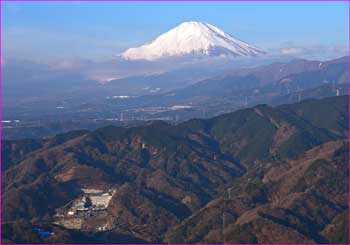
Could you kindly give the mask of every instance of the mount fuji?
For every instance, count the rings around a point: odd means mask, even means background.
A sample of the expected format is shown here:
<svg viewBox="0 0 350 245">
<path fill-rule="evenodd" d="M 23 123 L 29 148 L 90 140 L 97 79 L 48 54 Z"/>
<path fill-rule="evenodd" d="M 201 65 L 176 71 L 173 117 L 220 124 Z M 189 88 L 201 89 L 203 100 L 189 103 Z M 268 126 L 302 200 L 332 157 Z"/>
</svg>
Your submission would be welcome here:
<svg viewBox="0 0 350 245">
<path fill-rule="evenodd" d="M 145 60 L 152 61 L 164 58 L 175 57 L 202 57 L 200 56 L 208 57 L 227 56 L 231 57 L 250 56 L 255 56 L 266 53 L 258 48 L 234 37 L 228 34 L 216 27 L 210 24 L 201 22 L 185 22 L 162 34 L 150 42 L 135 48 L 130 48 L 121 54 L 121 57 L 126 60 Z"/>
</svg>

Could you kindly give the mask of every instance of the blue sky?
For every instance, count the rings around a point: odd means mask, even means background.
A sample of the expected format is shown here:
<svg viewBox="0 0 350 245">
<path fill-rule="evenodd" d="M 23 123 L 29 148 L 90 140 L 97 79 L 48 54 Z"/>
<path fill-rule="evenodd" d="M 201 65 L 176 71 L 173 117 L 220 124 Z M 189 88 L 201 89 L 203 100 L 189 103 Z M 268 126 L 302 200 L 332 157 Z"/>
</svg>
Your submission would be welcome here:
<svg viewBox="0 0 350 245">
<path fill-rule="evenodd" d="M 4 56 L 31 59 L 49 59 L 72 58 L 104 59 L 118 54 L 126 48 L 136 46 L 148 41 L 165 31 L 185 21 L 202 21 L 210 23 L 231 34 L 245 41 L 264 49 L 275 49 L 293 47 L 301 47 L 320 51 L 325 48 L 333 50 L 344 49 L 348 48 L 348 2 L 265 2 L 261 3 L 251 2 L 189 2 L 185 3 L 177 2 L 165 2 L 161 3 L 153 2 L 143 3 L 136 2 L 2 2 L 2 39 Z"/>
</svg>

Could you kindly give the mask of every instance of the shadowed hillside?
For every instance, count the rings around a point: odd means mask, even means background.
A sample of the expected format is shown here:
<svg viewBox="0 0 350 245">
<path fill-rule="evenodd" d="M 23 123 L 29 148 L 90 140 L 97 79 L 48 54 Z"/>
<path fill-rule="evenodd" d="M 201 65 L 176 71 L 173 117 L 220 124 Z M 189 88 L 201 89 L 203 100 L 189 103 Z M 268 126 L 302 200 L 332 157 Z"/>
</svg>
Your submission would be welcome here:
<svg viewBox="0 0 350 245">
<path fill-rule="evenodd" d="M 49 138 L 34 140 L 4 141 L 2 149 L 3 190 L 2 194 L 4 239 L 8 242 L 75 243 L 83 241 L 109 243 L 165 242 L 174 243 L 322 243 L 347 242 L 348 147 L 346 139 L 348 131 L 348 95 L 317 100 L 307 100 L 300 103 L 275 107 L 261 105 L 205 120 L 195 119 L 176 125 L 172 125 L 159 121 L 154 121 L 135 127 L 106 127 L 91 131 L 75 131 Z M 70 229 L 51 224 L 55 221 L 55 214 L 64 209 L 69 203 L 83 195 L 83 189 L 113 190 L 112 198 L 107 208 L 98 215 L 81 218 L 81 229 Z M 39 238 L 30 232 L 34 224 L 53 230 L 56 235 L 46 238 Z M 97 223 L 108 224 L 108 231 L 96 231 Z"/>
</svg>

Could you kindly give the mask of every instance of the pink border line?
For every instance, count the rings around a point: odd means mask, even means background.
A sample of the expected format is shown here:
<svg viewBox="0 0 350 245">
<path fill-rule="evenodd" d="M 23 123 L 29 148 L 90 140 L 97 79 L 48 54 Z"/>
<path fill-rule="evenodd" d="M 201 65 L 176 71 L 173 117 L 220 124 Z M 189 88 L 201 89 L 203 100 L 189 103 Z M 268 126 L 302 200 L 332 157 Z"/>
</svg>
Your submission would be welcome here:
<svg viewBox="0 0 350 245">
<path fill-rule="evenodd" d="M 348 102 L 350 105 L 350 95 L 349 97 L 350 91 L 350 23 L 350 2 L 348 2 L 348 44 L 348 67 Z M 348 153 L 349 160 L 348 167 L 348 209 L 348 240 L 350 243 L 350 214 L 349 210 L 350 204 L 350 150 Z M 348 144 L 350 140 L 350 127 L 348 124 Z M 350 122 L 350 108 L 349 106 L 348 116 Z"/>
<path fill-rule="evenodd" d="M 349 73 L 348 82 L 348 94 L 350 93 L 350 23 L 350 0 L 243 0 L 215 0 L 217 1 L 209 0 L 148 0 L 0 0 L 0 176 L 0 230 L 0 245 L 2 244 L 2 149 L 2 95 L 2 32 L 2 2 L 348 2 L 348 52 L 348 69 Z M 350 240 L 350 214 L 349 210 L 350 204 L 350 151 L 348 152 L 349 160 L 349 164 L 348 172 L 349 177 L 348 182 L 348 222 L 349 220 L 348 227 L 349 242 Z M 350 125 L 348 125 L 348 143 L 350 140 Z M 349 107 L 348 116 L 350 122 L 350 109 Z M 275 244 L 278 245 L 294 245 L 292 244 Z M 348 99 L 350 105 L 350 96 L 348 95 Z M 96 245 L 94 244 L 83 244 L 86 245 Z M 60 245 L 66 245 L 64 244 L 57 244 Z M 123 245 L 122 243 L 117 245 Z M 200 245 L 205 245 L 203 244 L 197 244 Z M 242 244 L 236 244 L 239 245 L 244 245 Z M 47 245 L 42 243 L 40 244 Z"/>
<path fill-rule="evenodd" d="M 2 74 L 2 62 L 3 64 L 2 55 L 2 5 L 1 0 L 0 1 L 0 240 L 0 245 L 2 242 Z"/>
<path fill-rule="evenodd" d="M 349 2 L 350 0 L 0 0 L 0 2 Z"/>
</svg>

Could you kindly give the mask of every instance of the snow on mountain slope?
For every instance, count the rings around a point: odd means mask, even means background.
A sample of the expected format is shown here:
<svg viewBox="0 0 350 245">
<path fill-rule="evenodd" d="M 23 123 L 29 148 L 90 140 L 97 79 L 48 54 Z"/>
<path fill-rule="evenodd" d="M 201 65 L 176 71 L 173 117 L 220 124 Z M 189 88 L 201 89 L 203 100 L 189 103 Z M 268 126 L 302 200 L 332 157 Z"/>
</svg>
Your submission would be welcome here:
<svg viewBox="0 0 350 245">
<path fill-rule="evenodd" d="M 151 42 L 136 48 L 131 48 L 122 53 L 121 57 L 127 60 L 156 60 L 162 58 L 169 57 L 193 55 L 216 56 L 254 56 L 265 53 L 263 51 L 224 32 L 211 24 L 199 22 L 185 22 L 159 36 Z"/>
</svg>

